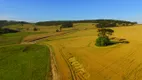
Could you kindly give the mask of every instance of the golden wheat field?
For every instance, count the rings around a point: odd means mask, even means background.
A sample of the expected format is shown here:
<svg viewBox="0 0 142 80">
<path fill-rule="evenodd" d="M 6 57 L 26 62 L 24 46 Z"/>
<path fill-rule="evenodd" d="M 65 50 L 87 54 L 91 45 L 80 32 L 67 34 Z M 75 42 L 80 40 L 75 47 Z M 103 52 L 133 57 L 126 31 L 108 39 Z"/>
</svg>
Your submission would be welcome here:
<svg viewBox="0 0 142 80">
<path fill-rule="evenodd" d="M 106 47 L 96 47 L 95 45 L 95 41 L 97 37 L 97 29 L 82 30 L 65 35 L 54 37 L 49 38 L 45 43 L 46 44 L 52 46 L 55 56 L 59 74 L 60 74 L 60 78 L 63 80 L 72 80 L 70 79 L 77 80 L 142 80 L 142 32 L 142 25 L 134 25 L 136 26 L 122 27 L 111 28 L 114 30 L 114 34 L 111 36 L 117 38 L 124 39 L 128 40 L 131 43 L 127 44 L 123 44 L 121 43 Z"/>
</svg>

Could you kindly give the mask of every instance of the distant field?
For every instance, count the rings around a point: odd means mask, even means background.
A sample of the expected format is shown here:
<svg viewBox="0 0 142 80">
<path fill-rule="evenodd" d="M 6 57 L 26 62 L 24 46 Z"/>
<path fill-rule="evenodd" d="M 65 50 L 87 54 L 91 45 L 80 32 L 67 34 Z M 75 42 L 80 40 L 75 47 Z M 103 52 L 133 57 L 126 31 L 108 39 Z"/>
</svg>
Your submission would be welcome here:
<svg viewBox="0 0 142 80">
<path fill-rule="evenodd" d="M 84 30 L 89 29 L 95 29 L 96 27 L 96 23 L 74 23 L 74 28 L 81 30 L 83 30 L 86 29 Z"/>
<path fill-rule="evenodd" d="M 21 32 L 17 33 L 12 33 L 4 34 L 0 35 L 0 46 L 10 45 L 14 44 L 18 44 L 21 43 L 21 42 L 24 38 L 25 37 L 29 35 L 40 34 L 42 34 L 42 32 Z"/>
<path fill-rule="evenodd" d="M 56 29 L 59 29 L 60 25 L 58 26 L 40 26 L 29 24 L 24 24 L 23 26 L 19 24 L 15 25 L 11 25 L 3 27 L 5 28 L 8 28 L 16 30 L 20 30 L 22 32 L 34 32 L 33 28 L 34 30 L 34 26 L 35 27 L 40 30 L 36 31 L 37 32 L 46 32 L 50 33 L 53 32 L 51 33 L 56 32 Z"/>
<path fill-rule="evenodd" d="M 50 73 L 49 64 L 50 66 L 49 60 L 50 62 L 49 57 L 49 50 L 46 46 L 36 45 L 16 45 L 14 46 L 0 47 L 0 80 L 49 80 L 46 78 L 50 78 L 49 73 Z"/>
<path fill-rule="evenodd" d="M 49 38 L 45 43 L 51 45 L 54 51 L 58 66 L 59 71 L 61 74 L 63 80 L 68 80 L 72 79 L 79 80 L 125 80 L 142 80 L 142 57 L 141 59 L 142 53 L 141 55 L 142 49 L 141 51 L 142 45 L 142 25 L 134 25 L 136 26 L 121 27 L 111 28 L 115 31 L 112 37 L 115 37 L 125 39 L 129 41 L 131 43 L 127 44 L 118 44 L 106 47 L 96 47 L 95 45 L 95 41 L 97 37 L 97 29 L 83 30 L 77 31 L 77 32 L 66 35 Z"/>
<path fill-rule="evenodd" d="M 51 26 L 41 26 L 29 24 L 20 25 L 22 24 L 15 24 L 17 25 L 12 25 L 6 26 L 3 28 L 8 28 L 16 30 L 19 30 L 23 32 L 34 32 L 33 29 L 35 27 L 39 29 L 40 30 L 36 32 L 46 32 L 51 33 L 56 32 L 56 30 L 60 28 L 61 25 Z M 96 28 L 96 24 L 94 23 L 74 23 L 73 26 L 73 28 L 66 28 L 62 29 L 64 30 L 67 31 L 65 30 L 76 29 L 82 30 L 87 29 L 92 29 Z"/>
<path fill-rule="evenodd" d="M 37 27 L 42 29 L 43 27 L 44 29 L 44 30 L 48 32 L 49 33 L 42 34 L 30 35 L 24 38 L 23 41 L 29 41 L 36 40 L 37 39 L 46 37 L 50 35 L 52 35 L 56 34 L 54 35 L 63 34 L 67 32 L 68 33 L 72 32 L 71 33 L 76 31 L 79 30 L 85 30 L 92 29 L 96 29 L 96 24 L 94 23 L 75 23 L 72 28 L 63 28 L 62 32 L 55 32 L 57 28 L 58 30 L 60 26 L 37 26 Z M 56 37 L 52 36 L 54 38 L 58 37 L 56 35 Z M 81 35 L 83 35 L 82 33 Z"/>
</svg>

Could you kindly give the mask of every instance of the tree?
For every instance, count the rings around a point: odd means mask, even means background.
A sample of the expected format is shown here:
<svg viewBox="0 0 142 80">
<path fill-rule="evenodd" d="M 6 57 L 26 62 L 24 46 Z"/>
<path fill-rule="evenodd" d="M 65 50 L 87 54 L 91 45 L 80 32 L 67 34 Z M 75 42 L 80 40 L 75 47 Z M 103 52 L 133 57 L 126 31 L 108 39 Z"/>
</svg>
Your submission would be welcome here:
<svg viewBox="0 0 142 80">
<path fill-rule="evenodd" d="M 107 37 L 98 37 L 96 40 L 96 46 L 106 46 L 110 44 L 110 39 Z"/>
<path fill-rule="evenodd" d="M 56 32 L 60 32 L 61 31 L 57 29 Z"/>
<path fill-rule="evenodd" d="M 38 31 L 38 28 L 34 27 L 33 31 L 34 29 L 34 31 Z"/>
<path fill-rule="evenodd" d="M 114 30 L 110 29 L 106 29 L 106 33 L 107 32 L 106 34 L 109 36 L 111 36 L 114 32 Z"/>
<path fill-rule="evenodd" d="M 110 29 L 100 28 L 102 29 L 98 29 L 98 36 L 101 37 L 107 37 L 113 34 L 111 33 L 114 33 L 114 30 Z"/>
<path fill-rule="evenodd" d="M 60 32 L 61 32 L 63 27 L 61 25 L 60 28 Z"/>
<path fill-rule="evenodd" d="M 110 29 L 100 28 L 102 29 L 98 29 L 98 38 L 96 40 L 96 46 L 106 46 L 110 44 L 111 44 L 111 42 L 109 38 L 110 34 L 111 36 L 113 32 L 114 34 L 114 30 Z"/>
<path fill-rule="evenodd" d="M 64 28 L 68 28 L 73 27 L 73 23 L 71 22 L 66 22 L 68 23 L 63 23 L 61 27 Z"/>
</svg>

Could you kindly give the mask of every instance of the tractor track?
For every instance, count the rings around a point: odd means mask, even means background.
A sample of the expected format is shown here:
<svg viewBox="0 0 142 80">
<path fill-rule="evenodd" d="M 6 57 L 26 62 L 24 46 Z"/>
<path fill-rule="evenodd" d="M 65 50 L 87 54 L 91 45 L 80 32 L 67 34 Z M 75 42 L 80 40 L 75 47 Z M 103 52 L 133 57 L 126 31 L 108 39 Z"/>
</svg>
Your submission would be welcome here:
<svg viewBox="0 0 142 80">
<path fill-rule="evenodd" d="M 54 51 L 51 45 L 47 44 L 46 45 L 49 49 L 50 51 L 50 64 L 51 74 L 49 75 L 51 78 L 51 79 L 46 77 L 46 80 L 63 80 L 61 75 L 59 71 L 58 70 L 57 64 Z M 74 31 L 69 32 L 71 31 L 65 32 L 64 32 L 57 34 L 56 33 L 54 34 L 49 35 L 42 37 L 41 37 L 34 39 L 23 42 L 20 43 L 23 44 L 35 44 L 39 41 L 44 40 L 50 37 L 56 36 L 60 36 L 72 33 L 76 32 L 76 30 Z M 74 78 L 76 77 L 72 77 L 73 79 L 74 80 L 78 80 Z M 66 59 L 64 56 L 65 60 L 66 60 Z M 46 44 L 42 44 L 44 45 Z M 72 73 L 72 75 L 73 75 L 73 74 Z"/>
<path fill-rule="evenodd" d="M 58 70 L 57 63 L 55 57 L 55 55 L 53 51 L 52 46 L 48 45 L 47 46 L 49 47 L 50 51 L 50 64 L 51 72 L 51 76 L 52 80 L 61 80 L 61 78 Z"/>
<path fill-rule="evenodd" d="M 84 68 L 75 58 L 70 52 L 65 53 L 64 51 L 63 53 L 63 49 L 66 48 L 62 45 L 60 45 L 60 49 L 59 49 L 62 56 L 67 64 L 69 69 L 71 73 L 72 80 L 88 80 L 88 79 L 90 75 L 89 74 Z"/>
</svg>

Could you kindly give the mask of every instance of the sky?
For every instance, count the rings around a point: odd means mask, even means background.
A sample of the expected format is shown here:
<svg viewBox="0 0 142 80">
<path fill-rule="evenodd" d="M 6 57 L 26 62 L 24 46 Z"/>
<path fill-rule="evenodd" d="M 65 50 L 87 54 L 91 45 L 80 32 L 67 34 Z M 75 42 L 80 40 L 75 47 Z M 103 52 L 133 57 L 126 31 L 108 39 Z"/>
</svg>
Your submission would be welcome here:
<svg viewBox="0 0 142 80">
<path fill-rule="evenodd" d="M 34 22 L 41 21 L 62 20 L 76 20 L 101 19 L 117 19 L 122 20 L 135 21 L 141 23 L 142 23 L 142 0 L 0 0 L 0 20 L 5 20 L 3 19 L 10 20 L 18 20 Z"/>
</svg>

